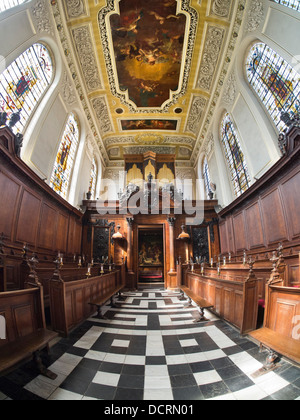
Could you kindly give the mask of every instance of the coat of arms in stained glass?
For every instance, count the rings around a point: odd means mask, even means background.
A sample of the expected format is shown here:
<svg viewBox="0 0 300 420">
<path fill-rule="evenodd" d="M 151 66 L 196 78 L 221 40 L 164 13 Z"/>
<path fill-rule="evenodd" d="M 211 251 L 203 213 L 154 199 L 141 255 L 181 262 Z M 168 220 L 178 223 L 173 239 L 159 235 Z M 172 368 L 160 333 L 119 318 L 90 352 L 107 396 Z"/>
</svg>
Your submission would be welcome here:
<svg viewBox="0 0 300 420">
<path fill-rule="evenodd" d="M 53 189 L 55 191 L 64 198 L 67 198 L 67 194 L 68 192 L 70 179 L 79 139 L 79 128 L 75 117 L 72 113 L 69 117 L 60 145 L 56 158 L 51 178 L 50 185 Z"/>
<path fill-rule="evenodd" d="M 260 43 L 253 46 L 247 60 L 247 76 L 250 83 L 267 109 L 278 129 L 281 130 L 285 128 L 284 124 L 280 118 L 282 111 L 295 113 L 299 105 L 300 87 L 300 75 L 277 53 L 265 44 Z"/>
<path fill-rule="evenodd" d="M 16 127 L 17 131 L 23 130 L 26 124 L 46 90 L 50 86 L 53 76 L 53 65 L 48 49 L 42 44 L 34 44 L 13 62 L 0 76 L 0 111 L 7 113 L 8 117 L 13 113 L 20 112 L 20 121 Z"/>
</svg>

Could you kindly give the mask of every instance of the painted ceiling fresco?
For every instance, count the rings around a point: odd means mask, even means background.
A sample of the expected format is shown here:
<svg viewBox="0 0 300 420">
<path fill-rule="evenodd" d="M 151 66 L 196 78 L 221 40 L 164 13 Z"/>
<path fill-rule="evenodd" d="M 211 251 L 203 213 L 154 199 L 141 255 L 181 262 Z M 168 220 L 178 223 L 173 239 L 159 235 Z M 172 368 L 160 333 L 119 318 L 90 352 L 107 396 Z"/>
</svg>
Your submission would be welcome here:
<svg viewBox="0 0 300 420">
<path fill-rule="evenodd" d="M 197 155 L 208 134 L 207 128 L 222 87 L 229 77 L 228 70 L 238 33 L 241 29 L 247 0 L 63 0 L 59 2 L 51 2 L 51 8 L 61 42 L 75 85 L 92 132 L 107 167 L 121 166 L 125 154 L 143 153 L 150 150 L 157 153 L 176 154 L 176 159 L 188 165 L 194 164 Z"/>
<path fill-rule="evenodd" d="M 110 22 L 120 91 L 128 90 L 130 99 L 135 103 L 138 108 L 159 108 L 170 98 L 170 91 L 178 91 L 179 83 L 187 18 L 182 14 L 177 14 L 177 0 L 122 0 L 120 4 L 120 14 L 115 14 L 110 17 Z"/>
</svg>

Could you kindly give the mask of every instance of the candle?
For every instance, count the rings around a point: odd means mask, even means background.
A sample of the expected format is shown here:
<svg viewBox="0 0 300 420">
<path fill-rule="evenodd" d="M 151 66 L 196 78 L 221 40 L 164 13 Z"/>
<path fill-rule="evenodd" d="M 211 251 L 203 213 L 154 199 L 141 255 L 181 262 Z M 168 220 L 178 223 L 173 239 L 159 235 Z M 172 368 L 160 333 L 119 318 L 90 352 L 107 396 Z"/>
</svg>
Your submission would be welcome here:
<svg viewBox="0 0 300 420">
<path fill-rule="evenodd" d="M 88 270 L 86 275 L 88 276 L 86 277 L 90 277 L 91 275 L 91 266 L 92 265 L 88 264 Z"/>
<path fill-rule="evenodd" d="M 214 261 L 212 257 L 211 259 L 211 267 L 213 267 L 214 263 Z"/>
</svg>

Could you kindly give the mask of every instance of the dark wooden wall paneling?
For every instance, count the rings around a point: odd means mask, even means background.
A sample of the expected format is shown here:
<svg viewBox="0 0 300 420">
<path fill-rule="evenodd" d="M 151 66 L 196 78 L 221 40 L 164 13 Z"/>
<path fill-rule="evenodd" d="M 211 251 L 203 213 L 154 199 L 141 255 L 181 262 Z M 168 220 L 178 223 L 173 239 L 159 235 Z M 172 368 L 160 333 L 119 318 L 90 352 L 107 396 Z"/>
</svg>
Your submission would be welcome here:
<svg viewBox="0 0 300 420">
<path fill-rule="evenodd" d="M 7 260 L 7 282 L 11 289 L 19 289 L 20 259 L 22 246 L 26 243 L 31 251 L 35 251 L 42 260 L 46 255 L 51 259 L 59 251 L 66 255 L 81 254 L 82 220 L 82 214 L 60 197 L 47 185 L 20 159 L 14 154 L 13 141 L 13 133 L 6 127 L 0 130 L 0 138 L 8 139 L 10 145 L 7 150 L 0 141 L 0 233 L 3 232 L 5 237 L 5 251 L 8 255 Z"/>
<path fill-rule="evenodd" d="M 299 145 L 279 161 L 258 181 L 245 193 L 228 207 L 220 212 L 220 221 L 219 225 L 221 249 L 221 253 L 225 255 L 231 253 L 235 256 L 241 257 L 245 249 L 248 254 L 256 256 L 260 259 L 276 249 L 281 241 L 286 255 L 292 254 L 296 255 L 300 250 L 300 149 Z M 290 270 L 293 277 L 298 276 L 300 281 L 299 262 L 296 269 L 295 263 Z M 292 135 L 300 140 L 300 129 L 292 129 Z"/>
</svg>

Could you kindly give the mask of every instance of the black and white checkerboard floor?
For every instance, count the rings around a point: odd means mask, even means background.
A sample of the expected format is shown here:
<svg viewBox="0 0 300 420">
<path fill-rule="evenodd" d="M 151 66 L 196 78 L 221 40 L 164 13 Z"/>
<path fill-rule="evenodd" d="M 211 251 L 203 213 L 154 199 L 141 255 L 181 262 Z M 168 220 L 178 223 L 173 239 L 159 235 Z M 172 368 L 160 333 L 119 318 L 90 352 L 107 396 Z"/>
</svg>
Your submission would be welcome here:
<svg viewBox="0 0 300 420">
<path fill-rule="evenodd" d="M 121 303 L 119 308 L 107 308 L 106 316 L 108 320 L 100 320 L 92 317 L 66 339 L 62 339 L 52 348 L 51 359 L 47 364 L 58 376 L 55 382 L 36 375 L 30 363 L 0 379 L 0 399 L 25 400 L 37 399 L 60 400 L 85 400 L 89 399 L 112 400 L 149 400 L 153 401 L 221 399 L 223 400 L 300 399 L 300 370 L 286 361 L 282 360 L 277 370 L 256 378 L 251 375 L 261 368 L 267 353 L 260 353 L 258 347 L 246 338 L 241 337 L 235 329 L 207 312 L 208 322 L 195 324 L 194 319 L 198 317 L 197 308 L 186 308 L 186 302 L 179 301 L 178 294 L 160 290 L 145 290 L 135 293 L 128 293 L 126 301 Z"/>
</svg>

